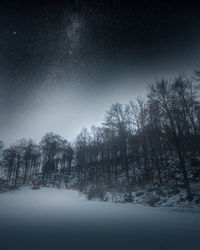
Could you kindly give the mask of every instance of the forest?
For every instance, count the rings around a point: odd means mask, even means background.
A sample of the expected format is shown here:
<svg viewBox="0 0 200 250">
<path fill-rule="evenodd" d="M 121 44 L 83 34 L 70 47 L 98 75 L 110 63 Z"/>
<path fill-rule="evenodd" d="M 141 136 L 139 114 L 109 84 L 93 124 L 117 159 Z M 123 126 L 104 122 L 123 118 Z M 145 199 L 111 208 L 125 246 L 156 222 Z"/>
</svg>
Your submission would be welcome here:
<svg viewBox="0 0 200 250">
<path fill-rule="evenodd" d="M 88 199 L 97 198 L 107 200 L 106 194 L 121 194 L 123 198 L 119 201 L 128 202 L 133 202 L 136 197 L 142 196 L 151 205 L 158 204 L 162 196 L 166 200 L 170 197 L 177 195 L 183 191 L 186 196 L 180 196 L 180 201 L 194 201 L 200 205 L 200 91 L 199 86 L 200 72 L 196 71 L 191 79 L 180 75 L 171 80 L 161 79 L 147 86 L 147 95 L 125 104 L 115 103 L 107 111 L 100 127 L 93 126 L 89 129 L 83 128 L 74 141 L 70 142 L 59 135 L 51 132 L 46 134 L 38 144 L 32 139 L 21 139 L 11 146 L 4 148 L 4 142 L 0 142 L 0 191 L 5 192 L 23 185 L 31 185 L 35 189 L 45 186 L 51 186 L 59 188 L 73 188 L 88 195 Z"/>
</svg>

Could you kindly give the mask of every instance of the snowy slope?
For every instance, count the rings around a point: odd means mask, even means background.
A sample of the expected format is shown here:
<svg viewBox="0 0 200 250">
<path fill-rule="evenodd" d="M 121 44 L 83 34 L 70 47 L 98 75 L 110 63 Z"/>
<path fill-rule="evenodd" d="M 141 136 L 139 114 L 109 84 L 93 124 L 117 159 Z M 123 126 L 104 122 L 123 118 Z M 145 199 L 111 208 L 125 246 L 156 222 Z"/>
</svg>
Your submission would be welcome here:
<svg viewBox="0 0 200 250">
<path fill-rule="evenodd" d="M 0 243 L 1 249 L 36 249 L 89 249 L 93 250 L 100 249 L 121 249 L 125 250 L 134 249 L 173 250 L 178 249 L 182 250 L 186 249 L 195 250 L 199 250 L 199 244 L 200 212 L 181 212 L 171 208 L 167 208 L 149 207 L 140 205 L 115 203 L 95 201 L 89 201 L 77 192 L 70 190 L 50 188 L 44 188 L 37 190 L 31 190 L 30 187 L 25 187 L 18 190 L 6 193 L 0 194 Z"/>
</svg>

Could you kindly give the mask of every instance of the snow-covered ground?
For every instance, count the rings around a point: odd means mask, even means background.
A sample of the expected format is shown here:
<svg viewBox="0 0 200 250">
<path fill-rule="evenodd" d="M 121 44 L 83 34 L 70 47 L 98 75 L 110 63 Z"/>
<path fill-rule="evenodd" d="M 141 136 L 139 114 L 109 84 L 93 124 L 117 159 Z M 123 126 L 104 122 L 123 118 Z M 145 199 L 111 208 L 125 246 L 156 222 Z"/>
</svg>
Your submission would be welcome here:
<svg viewBox="0 0 200 250">
<path fill-rule="evenodd" d="M 200 211 L 196 210 L 186 211 L 185 210 L 179 211 L 173 208 L 153 207 L 131 204 L 125 204 L 97 201 L 89 201 L 82 195 L 75 191 L 63 189 L 47 188 L 42 188 L 38 190 L 33 190 L 29 187 L 24 187 L 18 190 L 0 194 L 0 250 L 31 249 L 38 250 L 53 249 L 57 250 L 67 249 L 96 250 L 100 249 L 105 250 L 119 249 L 126 250 L 139 249 L 166 250 L 200 250 L 200 245 L 199 241 L 200 233 Z"/>
</svg>

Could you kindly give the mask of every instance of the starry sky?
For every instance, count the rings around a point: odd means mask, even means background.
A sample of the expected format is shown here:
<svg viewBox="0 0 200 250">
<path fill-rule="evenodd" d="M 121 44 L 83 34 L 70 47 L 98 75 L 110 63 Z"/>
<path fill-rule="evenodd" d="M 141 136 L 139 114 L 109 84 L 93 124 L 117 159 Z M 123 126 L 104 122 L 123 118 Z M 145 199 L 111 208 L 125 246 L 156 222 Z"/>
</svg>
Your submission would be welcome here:
<svg viewBox="0 0 200 250">
<path fill-rule="evenodd" d="M 200 65 L 200 5 L 192 1 L 160 1 L 160 3 L 153 4 L 148 1 L 121 0 L 93 1 L 51 0 L 47 1 L 27 0 L 17 0 L 13 1 L 1 1 L 0 6 L 0 139 L 4 140 L 7 145 L 23 137 L 32 138 L 39 141 L 46 132 L 53 131 L 72 141 L 83 126 L 100 125 L 106 111 L 112 103 L 118 102 L 125 103 L 139 95 L 144 95 L 146 83 L 149 83 L 161 77 L 170 77 L 183 72 L 190 75 L 193 70 Z"/>
</svg>

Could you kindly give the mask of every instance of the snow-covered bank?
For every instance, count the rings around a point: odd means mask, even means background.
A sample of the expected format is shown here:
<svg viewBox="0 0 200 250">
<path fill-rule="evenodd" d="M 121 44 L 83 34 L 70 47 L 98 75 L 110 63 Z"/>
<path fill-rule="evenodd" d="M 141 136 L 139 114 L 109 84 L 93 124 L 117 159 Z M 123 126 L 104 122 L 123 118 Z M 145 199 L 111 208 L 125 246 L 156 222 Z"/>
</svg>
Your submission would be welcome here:
<svg viewBox="0 0 200 250">
<path fill-rule="evenodd" d="M 187 194 L 184 188 L 177 187 L 172 189 L 168 188 L 169 187 L 164 188 L 160 188 L 156 190 L 149 188 L 138 188 L 131 192 L 131 198 L 129 193 L 112 188 L 112 189 L 102 185 L 86 185 L 82 187 L 77 186 L 72 184 L 70 187 L 73 189 L 77 190 L 86 195 L 89 200 L 98 200 L 111 202 L 116 203 L 131 203 L 136 205 L 141 204 L 146 206 L 159 207 L 172 207 L 176 209 L 185 210 L 195 210 L 200 211 L 200 195 L 197 193 L 193 193 L 193 197 L 192 201 L 188 201 Z"/>
<path fill-rule="evenodd" d="M 193 210 L 200 211 L 200 200 L 198 196 L 194 196 L 193 200 L 192 201 L 188 201 L 186 192 L 182 189 L 176 194 L 170 195 L 172 196 L 163 195 L 159 195 L 155 192 L 157 191 L 149 192 L 145 190 L 140 190 L 133 192 L 132 193 L 132 204 L 136 205 L 141 204 L 146 206 L 161 207 L 173 207 L 174 209 L 185 210 L 183 211 L 189 210 Z M 114 192 L 106 192 L 105 195 L 104 199 L 107 201 L 115 202 L 117 203 L 121 203 L 126 202 L 126 197 L 124 193 Z"/>
<path fill-rule="evenodd" d="M 33 190 L 28 187 L 24 187 L 19 190 L 12 191 L 7 193 L 0 194 L 0 247 L 3 249 L 38 249 L 82 249 L 93 250 L 100 249 L 121 249 L 125 250 L 134 249 L 173 250 L 178 249 L 182 250 L 186 249 L 195 250 L 199 249 L 200 212 L 191 212 L 188 211 L 182 212 L 177 211 L 173 208 L 149 207 L 141 205 L 114 203 L 98 201 L 89 201 L 82 195 L 75 191 L 63 189 L 47 188 L 42 188 L 38 190 Z"/>
</svg>

